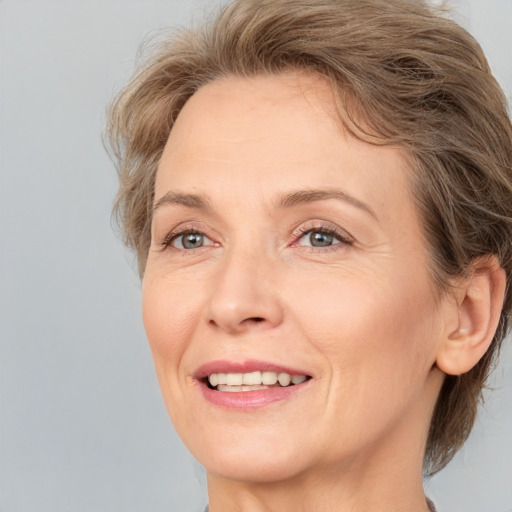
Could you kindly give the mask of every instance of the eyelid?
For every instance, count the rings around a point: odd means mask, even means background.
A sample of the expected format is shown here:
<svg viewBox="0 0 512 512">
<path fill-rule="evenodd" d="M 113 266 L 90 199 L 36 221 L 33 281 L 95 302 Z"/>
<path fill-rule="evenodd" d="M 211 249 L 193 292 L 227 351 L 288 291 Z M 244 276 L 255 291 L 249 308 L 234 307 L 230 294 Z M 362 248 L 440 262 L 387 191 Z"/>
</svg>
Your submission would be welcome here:
<svg viewBox="0 0 512 512">
<path fill-rule="evenodd" d="M 332 235 L 344 242 L 349 242 L 354 243 L 354 238 L 347 231 L 329 223 L 324 222 L 319 220 L 320 221 L 312 221 L 309 223 L 303 224 L 294 230 L 292 234 L 295 240 L 295 242 L 306 234 L 315 231 L 324 232 Z"/>
<path fill-rule="evenodd" d="M 308 250 L 324 252 L 331 250 L 338 250 L 354 244 L 355 240 L 348 232 L 337 227 L 329 223 L 327 224 L 321 221 L 312 221 L 311 223 L 303 224 L 293 231 L 294 242 L 290 245 L 293 247 L 300 247 L 305 250 Z M 339 242 L 330 246 L 320 247 L 300 245 L 300 240 L 305 236 L 312 232 L 322 232 L 330 235 L 336 238 Z"/>
<path fill-rule="evenodd" d="M 172 237 L 169 243 L 174 249 L 189 251 L 196 250 L 215 245 L 211 239 L 205 234 L 195 230 L 193 231 L 188 231 L 180 233 Z M 184 240 L 187 236 L 192 234 L 193 235 L 199 235 L 202 239 L 202 245 L 194 248 L 190 248 L 184 247 Z M 177 244 L 181 238 L 181 247 L 178 247 Z"/>
<path fill-rule="evenodd" d="M 171 230 L 158 245 L 160 246 L 160 250 L 164 251 L 167 249 L 174 249 L 178 251 L 185 251 L 189 252 L 195 249 L 187 249 L 183 248 L 173 247 L 173 242 L 181 236 L 187 235 L 192 233 L 202 235 L 206 239 L 210 241 L 211 243 L 200 247 L 194 250 L 200 249 L 204 247 L 208 247 L 217 245 L 213 238 L 207 234 L 204 229 L 199 228 L 192 224 L 188 224 L 184 225 L 181 225 Z"/>
<path fill-rule="evenodd" d="M 166 234 L 162 241 L 157 243 L 160 247 L 160 252 L 170 248 L 179 251 L 185 251 L 189 252 L 201 249 L 205 247 L 218 246 L 219 244 L 212 236 L 206 233 L 207 230 L 203 229 L 192 223 L 188 223 L 179 225 Z M 343 230 L 336 226 L 321 220 L 314 220 L 307 223 L 303 223 L 292 232 L 293 241 L 290 246 L 295 247 L 299 246 L 299 240 L 309 233 L 316 231 L 325 233 L 331 235 L 340 241 L 332 246 L 320 247 L 308 247 L 311 249 L 325 251 L 340 245 L 352 245 L 356 240 L 345 230 Z M 176 239 L 190 233 L 196 233 L 205 237 L 210 243 L 195 249 L 189 249 L 173 247 L 172 244 Z M 309 246 L 303 246 L 305 249 Z"/>
</svg>

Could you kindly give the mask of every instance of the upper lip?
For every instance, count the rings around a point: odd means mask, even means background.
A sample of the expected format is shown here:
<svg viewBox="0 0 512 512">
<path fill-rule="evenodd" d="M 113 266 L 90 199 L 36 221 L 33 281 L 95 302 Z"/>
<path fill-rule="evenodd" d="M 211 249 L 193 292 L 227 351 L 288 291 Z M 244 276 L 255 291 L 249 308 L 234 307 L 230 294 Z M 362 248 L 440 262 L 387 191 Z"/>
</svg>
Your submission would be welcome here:
<svg viewBox="0 0 512 512">
<path fill-rule="evenodd" d="M 281 365 L 266 361 L 249 360 L 243 361 L 238 361 L 216 360 L 204 364 L 198 368 L 194 374 L 195 379 L 201 380 L 214 373 L 249 373 L 257 371 L 267 371 L 279 373 L 286 373 L 292 375 L 302 375 L 311 376 L 311 374 L 302 370 Z"/>
</svg>

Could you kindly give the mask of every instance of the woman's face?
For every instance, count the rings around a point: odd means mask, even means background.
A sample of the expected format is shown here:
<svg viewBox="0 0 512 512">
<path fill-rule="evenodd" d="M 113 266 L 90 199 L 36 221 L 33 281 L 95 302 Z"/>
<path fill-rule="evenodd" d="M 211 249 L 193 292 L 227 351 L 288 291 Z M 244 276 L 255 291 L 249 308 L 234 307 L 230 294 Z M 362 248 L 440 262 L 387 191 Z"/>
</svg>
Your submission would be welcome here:
<svg viewBox="0 0 512 512">
<path fill-rule="evenodd" d="M 165 403 L 176 429 L 192 453 L 211 473 L 239 480 L 265 481 L 285 479 L 312 470 L 368 468 L 394 457 L 397 464 L 411 453 L 420 460 L 430 414 L 443 378 L 434 365 L 437 347 L 445 329 L 442 298 L 436 298 L 428 271 L 428 256 L 416 210 L 410 197 L 407 162 L 400 148 L 371 145 L 355 139 L 341 128 L 330 87 L 318 77 L 289 73 L 278 77 L 226 78 L 203 87 L 186 103 L 169 137 L 157 172 L 152 238 L 143 285 L 143 317 Z"/>
</svg>

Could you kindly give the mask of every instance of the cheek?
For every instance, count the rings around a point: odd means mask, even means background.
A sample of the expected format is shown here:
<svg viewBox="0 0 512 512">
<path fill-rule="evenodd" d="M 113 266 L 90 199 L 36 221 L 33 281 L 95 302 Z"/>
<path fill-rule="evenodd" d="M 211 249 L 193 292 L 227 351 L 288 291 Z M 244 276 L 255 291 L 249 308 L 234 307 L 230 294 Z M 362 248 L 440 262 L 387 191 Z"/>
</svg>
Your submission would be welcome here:
<svg viewBox="0 0 512 512">
<path fill-rule="evenodd" d="M 144 278 L 142 293 L 142 313 L 145 330 L 155 361 L 156 366 L 167 364 L 177 365 L 185 349 L 198 320 L 200 309 L 193 302 L 194 295 L 180 293 L 181 288 L 175 283 L 168 283 L 166 279 L 148 276 Z"/>
<path fill-rule="evenodd" d="M 154 278 L 146 273 L 143 284 L 142 295 L 142 309 L 143 321 L 153 358 L 156 374 L 160 387 L 163 399 L 172 423 L 176 426 L 183 425 L 187 428 L 188 422 L 183 405 L 186 401 L 186 396 L 183 392 L 186 388 L 187 375 L 183 370 L 183 361 L 198 322 L 199 306 L 193 302 L 197 295 L 189 293 L 181 293 L 181 289 L 178 284 L 160 276 Z"/>
<path fill-rule="evenodd" d="M 329 367 L 329 383 L 326 387 L 324 415 L 330 425 L 337 425 L 329 431 L 335 444 L 339 434 L 338 426 L 342 421 L 353 441 L 367 442 L 376 432 L 396 423 L 423 400 L 426 383 L 435 359 L 435 303 L 429 291 L 424 287 L 418 287 L 417 282 L 405 281 L 392 286 L 389 281 L 373 279 L 362 280 L 360 275 L 347 276 L 340 282 L 325 280 L 326 285 L 319 287 L 310 282 L 308 295 L 295 293 L 298 298 L 296 316 L 301 319 L 301 327 Z"/>
<path fill-rule="evenodd" d="M 427 281 L 422 282 L 405 278 L 387 279 L 362 271 L 355 274 L 346 274 L 341 278 L 314 280 L 299 285 L 300 290 L 308 289 L 308 294 L 294 292 L 295 316 L 301 319 L 302 326 L 308 337 L 337 370 L 336 374 L 353 374 L 356 368 L 364 369 L 365 376 L 387 374 L 391 371 L 404 372 L 410 379 L 418 368 L 413 365 L 423 363 L 425 372 L 429 369 L 435 338 L 435 303 Z"/>
</svg>

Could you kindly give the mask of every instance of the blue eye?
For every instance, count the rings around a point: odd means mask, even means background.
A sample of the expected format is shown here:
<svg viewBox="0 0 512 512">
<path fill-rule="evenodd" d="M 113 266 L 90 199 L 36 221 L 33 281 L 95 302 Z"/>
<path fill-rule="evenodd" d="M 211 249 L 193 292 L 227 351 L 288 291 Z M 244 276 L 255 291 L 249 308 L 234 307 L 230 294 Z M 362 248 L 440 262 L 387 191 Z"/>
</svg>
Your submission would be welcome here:
<svg viewBox="0 0 512 512">
<path fill-rule="evenodd" d="M 316 247 L 324 247 L 331 246 L 336 239 L 333 235 L 321 232 L 311 232 L 308 237 L 310 245 Z"/>
<path fill-rule="evenodd" d="M 298 242 L 298 245 L 319 248 L 330 247 L 347 241 L 345 240 L 330 229 L 320 228 L 315 229 L 311 229 L 303 233 L 301 237 Z"/>
<path fill-rule="evenodd" d="M 197 232 L 187 232 L 174 236 L 170 241 L 168 245 L 171 245 L 175 248 L 188 250 L 200 248 L 204 246 L 212 245 L 212 241 L 205 235 L 201 233 Z"/>
</svg>

